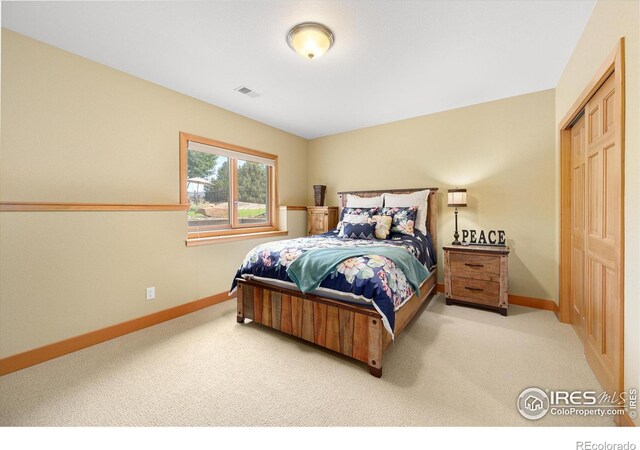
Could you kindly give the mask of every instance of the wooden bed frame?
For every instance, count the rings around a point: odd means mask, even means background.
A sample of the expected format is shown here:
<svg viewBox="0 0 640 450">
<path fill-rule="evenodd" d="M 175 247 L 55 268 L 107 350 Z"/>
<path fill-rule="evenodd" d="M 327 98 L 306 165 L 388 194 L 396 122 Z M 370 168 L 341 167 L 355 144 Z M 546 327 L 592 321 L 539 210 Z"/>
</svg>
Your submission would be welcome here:
<svg viewBox="0 0 640 450">
<path fill-rule="evenodd" d="M 368 364 L 371 376 L 382 377 L 382 354 L 391 342 L 391 335 L 384 329 L 381 316 L 374 308 L 342 302 L 321 296 L 302 293 L 296 290 L 277 287 L 253 280 L 239 280 L 237 290 L 237 321 L 242 324 L 246 318 L 261 324 L 323 347 Z M 420 188 L 368 191 L 338 192 L 340 212 L 346 204 L 346 193 L 365 197 L 373 197 L 385 193 L 404 194 L 429 189 L 427 228 L 432 237 L 434 250 L 437 250 L 437 188 Z M 394 335 L 398 336 L 424 304 L 436 291 L 437 272 L 435 268 L 420 289 L 421 296 L 413 295 L 396 313 Z"/>
</svg>

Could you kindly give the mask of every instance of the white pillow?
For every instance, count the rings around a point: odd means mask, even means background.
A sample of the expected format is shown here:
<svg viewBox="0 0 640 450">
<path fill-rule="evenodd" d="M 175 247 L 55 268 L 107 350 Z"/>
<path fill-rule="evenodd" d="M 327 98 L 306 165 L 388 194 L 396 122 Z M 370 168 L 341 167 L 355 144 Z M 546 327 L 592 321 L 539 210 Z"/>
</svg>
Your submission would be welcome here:
<svg viewBox="0 0 640 450">
<path fill-rule="evenodd" d="M 344 236 L 344 223 L 357 224 L 362 224 L 371 223 L 371 219 L 369 215 L 345 214 L 341 223 L 340 229 L 338 234 L 339 238 Z"/>
<path fill-rule="evenodd" d="M 415 228 L 419 230 L 426 235 L 427 230 L 426 229 L 428 199 L 430 190 L 428 190 L 414 192 L 409 194 L 396 194 L 384 193 L 384 207 L 405 207 L 418 206 L 418 211 L 416 219 Z"/>
<path fill-rule="evenodd" d="M 346 207 L 360 208 L 364 208 L 383 207 L 383 197 L 382 195 L 375 197 L 361 197 L 351 194 L 347 194 L 347 198 Z"/>
</svg>

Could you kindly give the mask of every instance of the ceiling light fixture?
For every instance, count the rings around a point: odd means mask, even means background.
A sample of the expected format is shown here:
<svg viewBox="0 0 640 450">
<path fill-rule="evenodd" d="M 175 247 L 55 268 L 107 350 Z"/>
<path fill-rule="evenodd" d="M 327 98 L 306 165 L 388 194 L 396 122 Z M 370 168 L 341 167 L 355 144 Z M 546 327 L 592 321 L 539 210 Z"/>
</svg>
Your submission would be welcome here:
<svg viewBox="0 0 640 450">
<path fill-rule="evenodd" d="M 317 59 L 329 50 L 332 46 L 334 42 L 334 37 L 332 31 L 322 24 L 313 22 L 306 22 L 294 26 L 289 32 L 287 36 L 287 42 L 291 48 L 306 59 Z"/>
</svg>

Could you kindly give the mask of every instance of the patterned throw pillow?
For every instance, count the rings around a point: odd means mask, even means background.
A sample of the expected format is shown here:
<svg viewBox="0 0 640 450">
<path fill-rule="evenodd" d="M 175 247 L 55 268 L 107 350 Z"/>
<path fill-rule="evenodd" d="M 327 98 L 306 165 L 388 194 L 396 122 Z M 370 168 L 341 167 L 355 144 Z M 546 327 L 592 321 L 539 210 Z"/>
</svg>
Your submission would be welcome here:
<svg viewBox="0 0 640 450">
<path fill-rule="evenodd" d="M 381 215 L 393 215 L 391 230 L 391 233 L 399 233 L 414 236 L 414 227 L 418 209 L 418 207 L 413 207 L 389 207 L 383 208 L 380 212 Z"/>
<path fill-rule="evenodd" d="M 342 224 L 339 230 L 338 237 L 344 237 L 344 226 L 347 224 L 366 224 L 371 223 L 371 219 L 369 215 L 345 214 L 342 220 Z"/>
<path fill-rule="evenodd" d="M 407 207 L 416 206 L 418 207 L 418 211 L 414 228 L 421 231 L 425 235 L 427 231 L 426 226 L 426 222 L 428 214 L 428 206 L 430 191 L 429 189 L 421 191 L 413 192 L 409 194 L 397 194 L 387 193 L 384 197 L 384 205 L 388 207 Z"/>
<path fill-rule="evenodd" d="M 375 239 L 375 224 L 371 223 L 363 223 L 359 224 L 345 223 L 344 226 L 344 237 L 354 239 Z"/>
<path fill-rule="evenodd" d="M 377 239 L 387 239 L 389 235 L 392 224 L 392 220 L 393 216 L 391 215 L 375 215 L 372 217 L 372 221 L 375 222 L 375 235 Z"/>
<path fill-rule="evenodd" d="M 346 214 L 357 215 L 367 215 L 372 216 L 377 213 L 380 208 L 374 207 L 376 208 L 362 208 L 348 207 L 344 207 L 341 212 L 339 223 L 338 226 L 342 222 L 343 218 Z"/>
<path fill-rule="evenodd" d="M 355 215 L 366 216 L 370 218 L 372 216 L 378 212 L 378 208 L 352 208 L 346 207 L 342 209 L 339 221 L 336 228 L 339 230 L 339 236 L 342 237 L 343 233 L 343 220 L 346 215 Z"/>
</svg>

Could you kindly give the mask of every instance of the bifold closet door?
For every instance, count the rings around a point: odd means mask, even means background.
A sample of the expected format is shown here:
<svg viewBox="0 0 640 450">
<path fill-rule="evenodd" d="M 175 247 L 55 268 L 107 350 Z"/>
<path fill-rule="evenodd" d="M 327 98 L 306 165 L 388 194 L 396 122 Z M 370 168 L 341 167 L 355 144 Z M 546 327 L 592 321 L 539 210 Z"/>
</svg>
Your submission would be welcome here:
<svg viewBox="0 0 640 450">
<path fill-rule="evenodd" d="M 621 279 L 622 199 L 622 157 L 616 127 L 620 126 L 619 97 L 615 89 L 615 77 L 611 75 L 588 102 L 585 108 L 584 120 L 586 139 L 584 162 L 585 210 L 585 256 L 582 276 L 584 277 L 582 307 L 586 307 L 584 329 L 585 356 L 606 391 L 613 392 L 618 389 L 620 347 L 622 299 L 619 289 Z"/>
<path fill-rule="evenodd" d="M 571 297 L 571 322 L 574 326 L 578 335 L 584 344 L 585 338 L 586 309 L 584 300 L 586 279 L 585 274 L 586 246 L 586 201 L 585 178 L 586 144 L 585 119 L 584 113 L 571 129 Z"/>
</svg>

